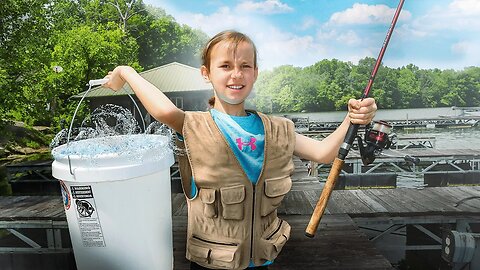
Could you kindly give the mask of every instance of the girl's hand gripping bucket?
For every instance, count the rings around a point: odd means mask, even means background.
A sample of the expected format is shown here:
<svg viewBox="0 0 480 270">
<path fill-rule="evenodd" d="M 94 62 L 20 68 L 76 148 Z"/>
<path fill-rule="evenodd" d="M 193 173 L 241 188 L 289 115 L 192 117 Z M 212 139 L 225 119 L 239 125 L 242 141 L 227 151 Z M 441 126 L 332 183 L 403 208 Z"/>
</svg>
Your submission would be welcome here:
<svg viewBox="0 0 480 270">
<path fill-rule="evenodd" d="M 52 151 L 55 160 L 52 165 L 52 174 L 60 183 L 69 230 L 78 270 L 103 269 L 173 269 L 172 225 L 171 210 L 170 167 L 174 162 L 172 150 L 169 146 L 170 137 L 158 135 L 136 134 L 96 138 L 72 142 L 56 147 Z M 68 141 L 72 125 L 70 125 Z M 90 88 L 82 98 L 81 103 Z"/>
</svg>

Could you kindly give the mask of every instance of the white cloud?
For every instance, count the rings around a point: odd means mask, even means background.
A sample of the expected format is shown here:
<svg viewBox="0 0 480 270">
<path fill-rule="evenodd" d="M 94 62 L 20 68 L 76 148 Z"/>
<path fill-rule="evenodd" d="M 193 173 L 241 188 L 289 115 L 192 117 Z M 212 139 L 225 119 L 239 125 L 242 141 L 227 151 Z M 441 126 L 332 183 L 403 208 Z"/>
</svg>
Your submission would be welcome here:
<svg viewBox="0 0 480 270">
<path fill-rule="evenodd" d="M 480 66 L 480 51 L 478 50 L 480 42 L 480 0 L 453 0 L 447 5 L 440 6 L 438 5 L 433 7 L 422 16 L 414 20 L 402 29 L 405 30 L 404 37 L 418 43 L 439 40 L 444 40 L 443 44 L 454 55 L 448 60 L 443 58 L 439 61 L 428 59 L 415 59 L 414 63 L 418 63 L 421 61 L 427 61 L 426 65 L 442 68 L 451 68 L 460 69 L 464 67 L 473 65 Z"/>
<path fill-rule="evenodd" d="M 238 11 L 245 12 L 255 12 L 265 14 L 272 14 L 285 13 L 292 12 L 293 8 L 282 2 L 277 0 L 269 0 L 257 2 L 248 0 L 250 1 L 244 1 L 239 4 L 236 8 Z"/>
<path fill-rule="evenodd" d="M 476 0 L 455 0 L 450 4 L 450 8 L 454 9 L 459 11 L 465 15 L 469 16 L 471 15 L 476 16 L 480 15 L 480 1 Z"/>
<path fill-rule="evenodd" d="M 391 21 L 396 9 L 395 8 L 391 8 L 385 5 L 372 5 L 355 3 L 352 8 L 349 8 L 343 11 L 334 13 L 330 18 L 329 23 L 332 24 L 383 24 L 388 23 Z M 399 20 L 407 20 L 411 18 L 411 13 L 405 10 L 403 10 L 400 15 Z"/>
<path fill-rule="evenodd" d="M 254 18 L 248 15 L 239 15 L 235 13 L 228 7 L 221 7 L 215 12 L 211 14 L 207 15 L 199 13 L 181 12 L 174 14 L 174 16 L 178 22 L 189 25 L 192 27 L 200 29 L 209 35 L 212 36 L 221 31 L 227 29 L 234 29 L 242 31 L 246 29 L 254 28 L 256 23 L 260 23 Z"/>
<path fill-rule="evenodd" d="M 469 30 L 478 31 L 480 27 L 480 0 L 453 0 L 447 7 L 443 6 L 438 6 L 433 8 L 423 16 L 419 18 L 412 23 L 412 29 L 423 32 L 430 33 L 431 35 L 444 34 L 444 30 L 454 31 L 456 32 L 460 30 L 462 31 Z"/>
<path fill-rule="evenodd" d="M 480 44 L 480 39 L 477 38 L 476 40 L 468 40 L 458 42 L 452 45 L 451 48 L 452 53 L 456 55 L 460 63 L 462 63 L 463 67 L 470 66 L 480 66 L 480 52 L 478 49 L 478 44 Z"/>
<path fill-rule="evenodd" d="M 254 36 L 259 52 L 259 64 L 261 68 L 269 69 L 276 66 L 288 64 L 296 66 L 306 66 L 311 65 L 327 56 L 327 48 L 321 44 L 311 36 L 298 36 L 290 33 L 282 32 L 277 29 L 266 33 L 258 34 Z"/>
<path fill-rule="evenodd" d="M 317 24 L 318 23 L 317 20 L 313 17 L 305 17 L 302 22 L 302 23 L 299 28 L 301 30 L 306 30 L 311 28 Z"/>
<path fill-rule="evenodd" d="M 361 43 L 361 38 L 352 30 L 348 30 L 348 31 L 337 36 L 336 40 L 340 42 L 351 46 L 360 45 Z"/>
<path fill-rule="evenodd" d="M 470 43 L 463 41 L 464 42 L 459 42 L 452 45 L 451 48 L 452 52 L 456 53 L 457 54 L 464 54 L 470 49 L 471 45 Z"/>
</svg>

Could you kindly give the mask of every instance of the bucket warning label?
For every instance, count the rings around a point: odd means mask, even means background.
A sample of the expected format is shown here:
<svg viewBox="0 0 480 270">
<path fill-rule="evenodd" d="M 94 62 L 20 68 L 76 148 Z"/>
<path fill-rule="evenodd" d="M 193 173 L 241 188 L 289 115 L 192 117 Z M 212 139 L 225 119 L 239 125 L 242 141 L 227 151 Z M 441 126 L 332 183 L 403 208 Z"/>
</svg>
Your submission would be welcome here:
<svg viewBox="0 0 480 270">
<path fill-rule="evenodd" d="M 84 246 L 87 247 L 105 247 L 105 242 L 100 221 L 98 215 L 93 193 L 91 186 L 71 186 L 71 194 L 76 206 L 77 219 L 79 226 L 81 238 Z"/>
</svg>

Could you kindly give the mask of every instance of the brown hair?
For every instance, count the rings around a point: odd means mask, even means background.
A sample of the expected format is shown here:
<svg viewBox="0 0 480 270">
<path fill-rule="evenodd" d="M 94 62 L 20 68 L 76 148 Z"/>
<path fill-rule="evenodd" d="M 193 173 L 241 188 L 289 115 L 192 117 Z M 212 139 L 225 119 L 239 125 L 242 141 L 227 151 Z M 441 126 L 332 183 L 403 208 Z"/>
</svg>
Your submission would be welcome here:
<svg viewBox="0 0 480 270">
<path fill-rule="evenodd" d="M 212 96 L 208 101 L 209 108 L 213 108 L 215 104 L 215 96 Z"/>
<path fill-rule="evenodd" d="M 252 45 L 254 52 L 254 67 L 257 68 L 257 50 L 255 45 L 251 39 L 246 35 L 237 31 L 233 30 L 227 30 L 221 32 L 217 34 L 209 40 L 203 49 L 201 57 L 202 57 L 202 63 L 209 71 L 210 65 L 211 51 L 214 46 L 219 43 L 223 41 L 229 41 L 232 45 L 235 52 L 238 45 L 242 42 L 246 42 Z"/>
</svg>

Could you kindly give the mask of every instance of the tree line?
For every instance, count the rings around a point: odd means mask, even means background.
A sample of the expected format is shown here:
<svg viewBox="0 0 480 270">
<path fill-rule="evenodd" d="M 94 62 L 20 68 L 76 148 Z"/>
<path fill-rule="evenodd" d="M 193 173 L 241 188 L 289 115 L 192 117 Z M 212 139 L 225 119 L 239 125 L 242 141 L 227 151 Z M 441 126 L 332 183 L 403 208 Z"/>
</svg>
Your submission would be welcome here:
<svg viewBox="0 0 480 270">
<path fill-rule="evenodd" d="M 102 78 L 117 65 L 130 65 L 139 71 L 146 70 L 175 61 L 194 66 L 199 66 L 199 50 L 208 39 L 206 33 L 178 23 L 162 9 L 146 5 L 140 0 L 2 0 L 2 7 L 0 11 L 0 122 L 7 120 L 19 120 L 31 125 L 58 126 L 62 119 L 70 121 L 76 101 L 68 98 L 85 90 L 85 84 L 91 79 Z"/>
<path fill-rule="evenodd" d="M 131 65 L 139 71 L 146 70 L 175 61 L 196 67 L 200 65 L 200 50 L 209 38 L 205 33 L 178 23 L 162 9 L 146 5 L 140 0 L 3 0 L 0 12 L 0 124 L 6 120 L 19 120 L 31 125 L 45 125 L 59 128 L 61 121 L 70 122 L 77 101 L 69 98 L 87 89 L 84 84 L 91 79 L 101 78 L 117 65 Z M 358 98 L 367 84 L 375 59 L 366 57 L 355 64 L 334 59 L 320 61 L 309 67 L 280 66 L 272 70 L 262 71 L 256 83 L 253 97 L 247 101 L 252 106 L 263 112 L 304 112 L 343 110 L 349 98 Z M 421 69 L 412 64 L 399 68 L 380 67 L 371 95 L 375 97 L 380 108 L 402 108 L 452 106 L 478 106 L 480 102 L 480 67 L 470 67 L 460 71 L 432 69 Z"/>
<path fill-rule="evenodd" d="M 366 87 L 375 63 L 375 58 L 366 57 L 355 64 L 334 59 L 330 60 L 325 59 L 305 68 L 295 67 L 287 65 L 278 67 L 270 71 L 261 72 L 255 86 L 255 96 L 249 101 L 250 105 L 261 111 L 274 113 L 283 112 L 311 112 L 341 110 L 345 110 L 348 99 L 360 97 Z M 375 98 L 379 108 L 386 109 L 419 108 L 426 108 L 452 106 L 480 106 L 480 67 L 468 67 L 462 70 L 421 69 L 413 64 L 398 68 L 392 68 L 381 65 L 369 95 Z"/>
</svg>

